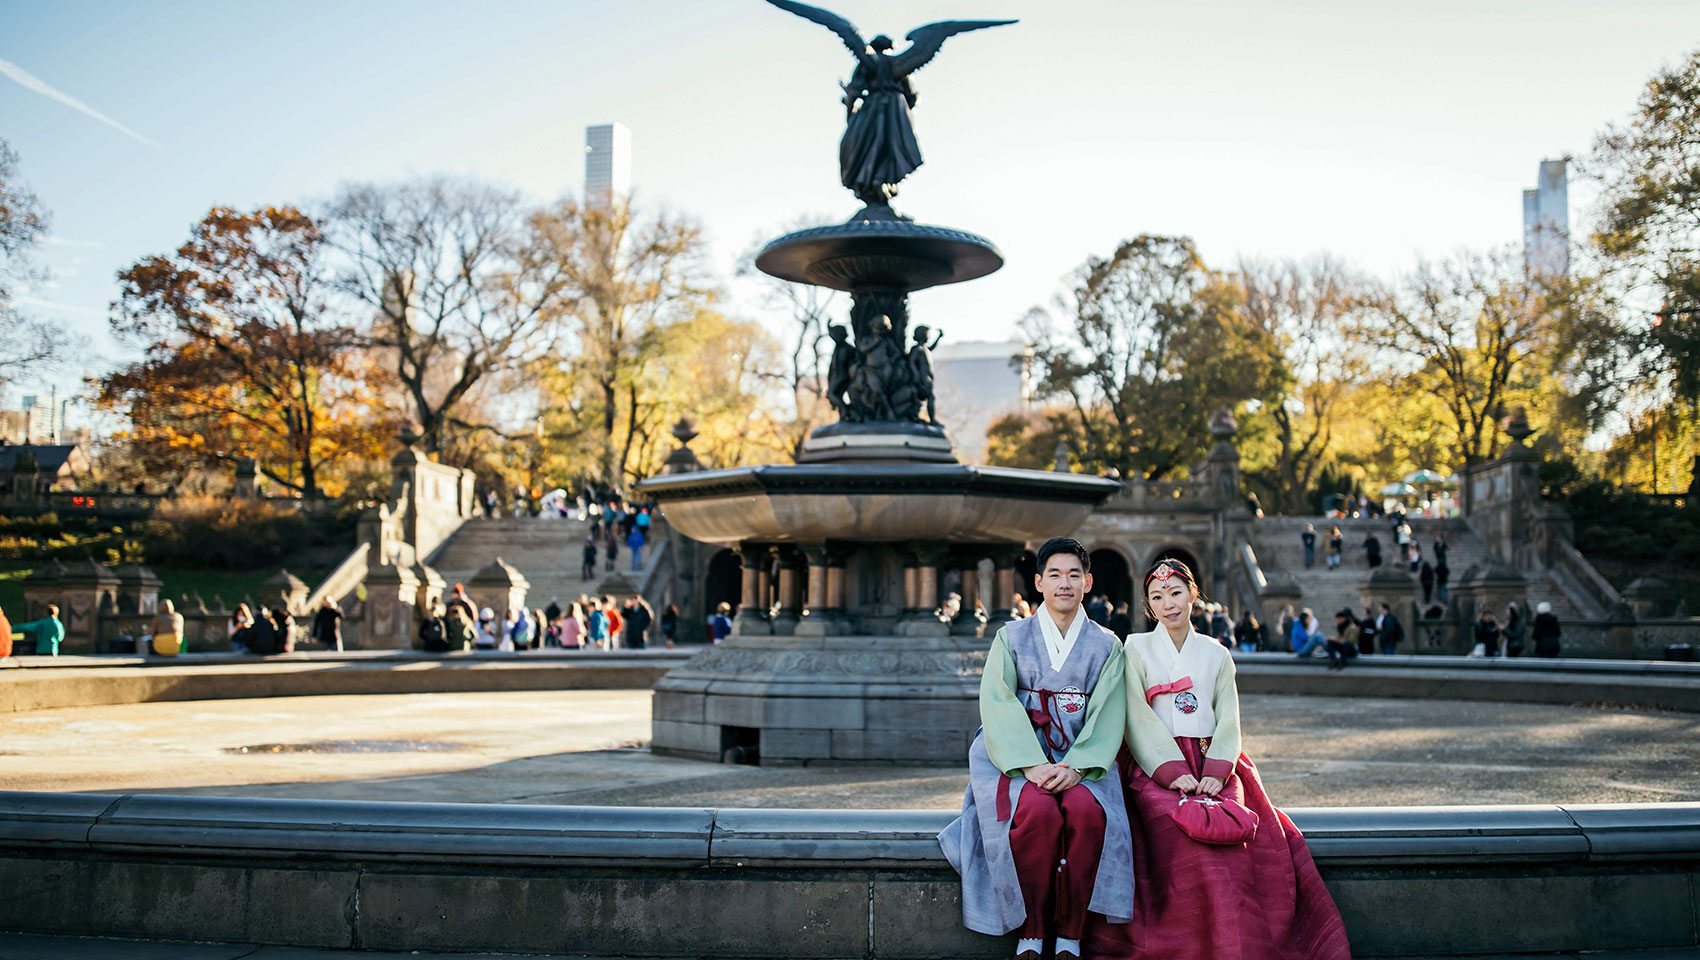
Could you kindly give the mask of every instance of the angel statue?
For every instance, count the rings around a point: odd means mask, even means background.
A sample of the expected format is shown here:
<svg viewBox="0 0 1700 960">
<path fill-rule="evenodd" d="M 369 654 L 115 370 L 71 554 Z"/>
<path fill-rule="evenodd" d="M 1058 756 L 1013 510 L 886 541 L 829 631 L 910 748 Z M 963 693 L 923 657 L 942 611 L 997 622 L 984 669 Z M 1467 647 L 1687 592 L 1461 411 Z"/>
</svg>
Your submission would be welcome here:
<svg viewBox="0 0 1700 960">
<path fill-rule="evenodd" d="M 854 25 L 835 13 L 792 0 L 767 0 L 773 5 L 825 26 L 838 35 L 858 61 L 849 83 L 841 84 L 848 122 L 840 146 L 841 182 L 871 209 L 888 208 L 898 183 L 923 163 L 909 114 L 919 97 L 909 76 L 934 58 L 946 38 L 963 32 L 1018 22 L 1014 20 L 942 21 L 918 27 L 905 36 L 912 44 L 902 53 L 890 54 L 894 42 L 883 34 L 865 42 Z"/>
</svg>

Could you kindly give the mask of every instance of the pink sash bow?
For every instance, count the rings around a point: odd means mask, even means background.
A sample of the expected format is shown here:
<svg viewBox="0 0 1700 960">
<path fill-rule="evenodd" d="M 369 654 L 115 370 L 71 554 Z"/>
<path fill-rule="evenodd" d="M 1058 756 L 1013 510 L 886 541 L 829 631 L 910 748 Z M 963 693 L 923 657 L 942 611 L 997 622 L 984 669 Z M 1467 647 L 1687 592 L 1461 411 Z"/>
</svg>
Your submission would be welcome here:
<svg viewBox="0 0 1700 960">
<path fill-rule="evenodd" d="M 1149 706 L 1159 695 L 1178 693 L 1192 689 L 1193 685 L 1192 678 L 1188 675 L 1170 683 L 1156 685 L 1146 689 L 1145 696 Z"/>
</svg>

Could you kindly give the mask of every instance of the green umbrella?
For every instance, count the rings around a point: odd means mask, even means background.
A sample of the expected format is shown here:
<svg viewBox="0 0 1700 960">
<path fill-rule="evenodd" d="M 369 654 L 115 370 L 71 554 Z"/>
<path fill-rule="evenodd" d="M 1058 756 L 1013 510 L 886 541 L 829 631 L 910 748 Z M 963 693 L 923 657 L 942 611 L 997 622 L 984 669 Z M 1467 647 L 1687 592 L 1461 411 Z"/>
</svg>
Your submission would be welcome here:
<svg viewBox="0 0 1700 960">
<path fill-rule="evenodd" d="M 1438 485 L 1446 482 L 1446 477 L 1438 472 L 1424 468 L 1407 475 L 1402 479 L 1406 483 L 1420 486 L 1425 485 Z"/>
<path fill-rule="evenodd" d="M 1418 492 L 1417 488 L 1407 483 L 1397 482 L 1385 485 L 1381 491 L 1382 496 L 1387 497 L 1395 497 L 1412 495 Z"/>
</svg>

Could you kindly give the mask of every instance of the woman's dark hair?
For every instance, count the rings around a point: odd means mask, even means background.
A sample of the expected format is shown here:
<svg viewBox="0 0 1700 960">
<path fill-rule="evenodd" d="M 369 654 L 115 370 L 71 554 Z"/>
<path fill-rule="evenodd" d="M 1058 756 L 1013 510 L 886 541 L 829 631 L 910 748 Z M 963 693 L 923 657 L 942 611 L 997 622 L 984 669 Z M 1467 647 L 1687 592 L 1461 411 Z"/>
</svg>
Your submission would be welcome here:
<svg viewBox="0 0 1700 960">
<path fill-rule="evenodd" d="M 1079 541 L 1068 537 L 1056 537 L 1048 540 L 1039 548 L 1036 557 L 1036 570 L 1042 578 L 1049 559 L 1057 554 L 1070 554 L 1078 558 L 1083 573 L 1090 573 L 1090 560 L 1088 552 Z"/>
</svg>

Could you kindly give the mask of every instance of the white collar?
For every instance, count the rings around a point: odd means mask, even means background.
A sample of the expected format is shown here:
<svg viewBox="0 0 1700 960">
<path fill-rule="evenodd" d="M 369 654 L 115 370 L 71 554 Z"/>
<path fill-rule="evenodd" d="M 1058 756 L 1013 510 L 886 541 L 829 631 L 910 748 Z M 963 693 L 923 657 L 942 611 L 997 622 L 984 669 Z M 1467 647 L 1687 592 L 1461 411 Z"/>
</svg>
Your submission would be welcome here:
<svg viewBox="0 0 1700 960">
<path fill-rule="evenodd" d="M 1083 607 L 1077 607 L 1076 612 L 1065 633 L 1058 628 L 1053 617 L 1043 603 L 1035 615 L 1039 621 L 1045 648 L 1052 670 L 1059 670 L 1077 641 L 1086 618 Z"/>
</svg>

